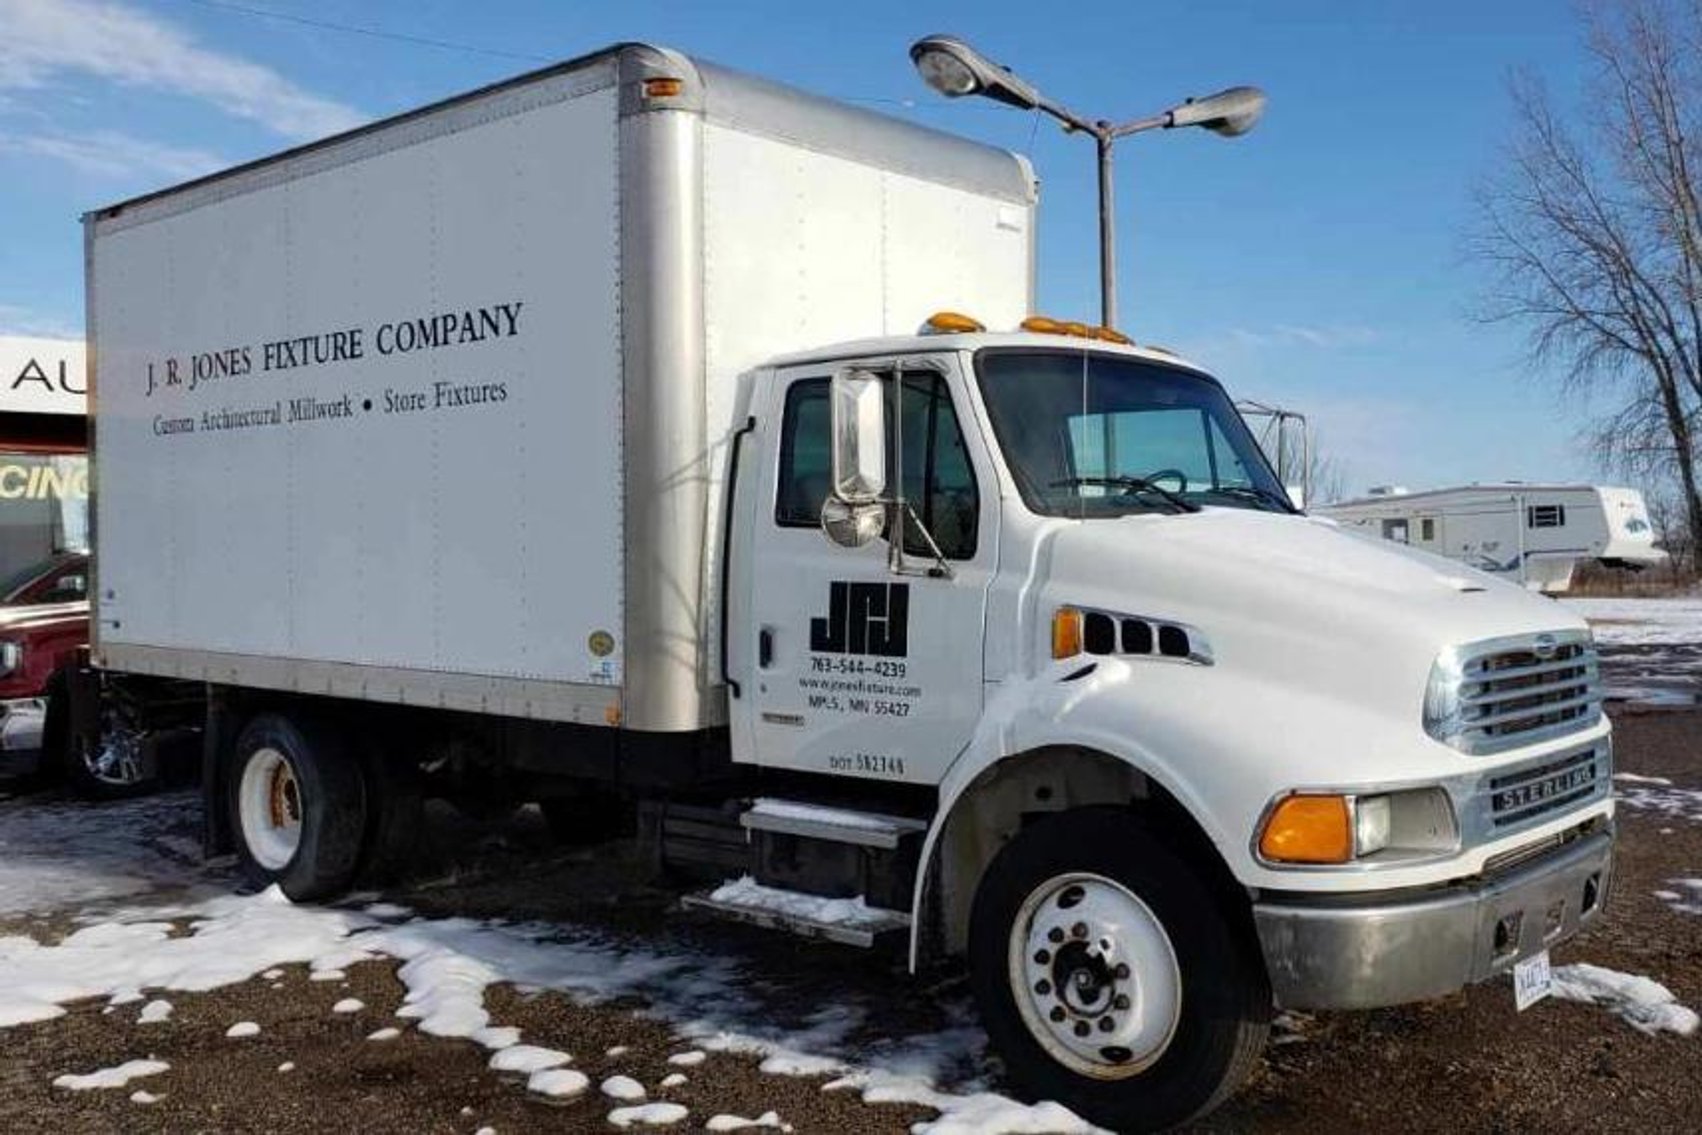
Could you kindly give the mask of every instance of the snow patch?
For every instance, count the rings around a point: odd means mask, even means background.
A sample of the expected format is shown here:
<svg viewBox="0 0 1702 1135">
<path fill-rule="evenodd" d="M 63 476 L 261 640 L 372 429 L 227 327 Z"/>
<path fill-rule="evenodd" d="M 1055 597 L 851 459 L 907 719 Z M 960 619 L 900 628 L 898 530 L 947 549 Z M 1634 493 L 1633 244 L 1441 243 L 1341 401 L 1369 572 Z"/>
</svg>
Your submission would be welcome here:
<svg viewBox="0 0 1702 1135">
<path fill-rule="evenodd" d="M 683 1085 L 688 1082 L 688 1077 L 681 1073 L 671 1073 L 662 1079 L 659 1084 L 660 1088 L 665 1089 Z"/>
<path fill-rule="evenodd" d="M 862 896 L 848 899 L 834 899 L 762 886 L 749 874 L 725 883 L 709 895 L 710 901 L 771 912 L 778 915 L 822 924 L 841 925 L 853 928 L 878 928 L 887 925 L 893 917 L 892 912 L 871 908 Z"/>
<path fill-rule="evenodd" d="M 210 880 L 197 855 L 186 854 L 174 844 L 171 831 L 183 825 L 185 813 L 194 807 L 196 793 L 173 792 L 136 800 L 99 803 L 36 801 L 0 812 L 0 914 L 69 910 L 130 898 L 164 887 L 192 887 Z"/>
<path fill-rule="evenodd" d="M 168 1070 L 171 1066 L 163 1061 L 148 1059 L 130 1060 L 117 1066 L 79 1075 L 66 1073 L 54 1079 L 53 1086 L 74 1091 L 117 1088 L 124 1087 L 133 1079 L 160 1074 Z"/>
<path fill-rule="evenodd" d="M 588 1089 L 591 1080 L 584 1074 L 573 1069 L 553 1068 L 539 1070 L 531 1073 L 527 1085 L 529 1091 L 554 1098 L 570 1098 L 581 1094 Z"/>
<path fill-rule="evenodd" d="M 615 1075 L 604 1080 L 600 1086 L 601 1092 L 610 1098 L 623 1101 L 630 1101 L 646 1099 L 646 1089 L 636 1080 L 626 1075 Z"/>
<path fill-rule="evenodd" d="M 345 980 L 347 975 L 343 969 L 329 968 L 321 970 L 316 970 L 309 975 L 310 981 L 321 982 L 332 982 Z"/>
<path fill-rule="evenodd" d="M 1691 915 L 1702 915 L 1702 878 L 1674 878 L 1666 881 L 1679 889 L 1655 891 L 1654 896 L 1667 903 L 1670 909 L 1677 913 Z"/>
<path fill-rule="evenodd" d="M 770 1128 L 790 1132 L 794 1128 L 781 1122 L 777 1113 L 771 1110 L 754 1119 L 750 1119 L 728 1114 L 715 1115 L 707 1123 L 705 1129 L 710 1132 L 724 1132 L 758 1128 Z"/>
<path fill-rule="evenodd" d="M 277 1072 L 281 1074 L 289 1073 L 294 1071 L 296 1067 L 295 1063 L 290 1061 L 286 1061 L 277 1066 Z"/>
<path fill-rule="evenodd" d="M 161 1097 L 143 1090 L 137 1090 L 131 1094 L 129 1098 L 131 1102 L 142 1105 L 152 1104 L 158 1101 Z"/>
<path fill-rule="evenodd" d="M 383 1027 L 369 1034 L 366 1039 L 370 1041 L 385 1042 L 397 1039 L 401 1034 L 399 1029 L 394 1027 Z"/>
<path fill-rule="evenodd" d="M 365 1009 L 365 1002 L 355 998 L 345 998 L 336 1002 L 332 1007 L 332 1012 L 338 1014 L 348 1014 L 357 1013 Z"/>
<path fill-rule="evenodd" d="M 1596 643 L 1609 646 L 1692 645 L 1702 641 L 1702 599 L 1681 598 L 1659 599 L 1571 598 L 1561 601 L 1590 622 Z"/>
<path fill-rule="evenodd" d="M 1634 785 L 1615 792 L 1618 802 L 1636 811 L 1653 813 L 1670 820 L 1679 820 L 1702 825 L 1702 791 L 1669 787 Z"/>
<path fill-rule="evenodd" d="M 1616 782 L 1653 785 L 1670 787 L 1674 783 L 1668 778 L 1638 775 L 1630 773 L 1617 773 L 1612 776 Z"/>
<path fill-rule="evenodd" d="M 263 980 L 270 981 L 276 981 L 284 975 L 284 970 L 277 968 L 272 968 L 265 971 L 260 975 Z"/>
<path fill-rule="evenodd" d="M 670 1103 L 650 1103 L 639 1106 L 616 1108 L 608 1114 L 608 1121 L 616 1127 L 627 1128 L 635 1126 L 654 1127 L 668 1126 L 684 1120 L 689 1114 L 688 1109 L 682 1105 Z"/>
<path fill-rule="evenodd" d="M 137 1024 L 151 1024 L 164 1022 L 169 1019 L 173 1011 L 173 1005 L 169 1000 L 157 999 L 148 1002 L 141 1011 L 137 1020 Z"/>
<path fill-rule="evenodd" d="M 1654 980 L 1584 963 L 1556 967 L 1552 972 L 1554 996 L 1561 999 L 1604 1006 L 1636 1029 L 1650 1036 L 1666 1030 L 1685 1037 L 1695 1032 L 1699 1023 L 1698 1013 L 1678 1003 L 1669 989 Z"/>
<path fill-rule="evenodd" d="M 671 1065 L 686 1067 L 690 1067 L 702 1064 L 707 1058 L 707 1053 L 701 1050 L 691 1050 L 671 1055 L 666 1060 Z"/>
<path fill-rule="evenodd" d="M 624 1045 L 617 1045 L 605 1049 L 605 1055 L 610 1058 L 617 1058 L 624 1055 L 630 1050 L 630 1046 Z"/>
<path fill-rule="evenodd" d="M 489 1067 L 495 1071 L 525 1074 L 557 1067 L 571 1062 L 572 1058 L 569 1054 L 548 1048 L 530 1045 L 515 1045 L 497 1050 L 489 1060 Z"/>
</svg>

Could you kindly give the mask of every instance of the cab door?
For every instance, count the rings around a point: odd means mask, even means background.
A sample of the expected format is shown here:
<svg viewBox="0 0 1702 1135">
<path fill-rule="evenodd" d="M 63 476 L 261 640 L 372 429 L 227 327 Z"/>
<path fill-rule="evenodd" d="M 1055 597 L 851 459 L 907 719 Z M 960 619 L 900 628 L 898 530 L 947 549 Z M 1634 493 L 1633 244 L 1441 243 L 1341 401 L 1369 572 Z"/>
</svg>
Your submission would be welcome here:
<svg viewBox="0 0 1702 1135">
<path fill-rule="evenodd" d="M 905 531 L 904 570 L 896 573 L 889 562 L 891 531 L 858 549 L 829 543 L 820 529 L 820 513 L 831 483 L 829 366 L 778 371 L 765 399 L 765 457 L 743 513 L 750 533 L 735 571 L 746 590 L 731 612 L 730 634 L 745 637 L 734 652 L 742 683 L 733 705 L 735 742 L 749 745 L 737 758 L 769 766 L 892 781 L 935 783 L 972 736 L 982 705 L 982 643 L 987 591 L 997 554 L 997 507 L 987 457 L 966 410 L 955 364 L 933 360 L 872 366 L 886 384 L 889 495 L 901 484 L 912 509 L 941 549 L 943 571 L 914 523 Z"/>
</svg>

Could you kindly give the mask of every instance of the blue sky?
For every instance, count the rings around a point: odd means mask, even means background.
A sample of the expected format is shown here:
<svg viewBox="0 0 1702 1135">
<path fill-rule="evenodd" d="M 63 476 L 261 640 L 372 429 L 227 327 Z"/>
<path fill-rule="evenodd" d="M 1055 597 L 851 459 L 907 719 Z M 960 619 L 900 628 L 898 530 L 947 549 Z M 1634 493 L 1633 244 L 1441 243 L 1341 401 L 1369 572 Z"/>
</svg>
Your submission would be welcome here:
<svg viewBox="0 0 1702 1135">
<path fill-rule="evenodd" d="M 1510 120 L 1503 83 L 1512 67 L 1530 68 L 1561 92 L 1576 89 L 1584 67 L 1574 9 L 1560 0 L 1409 3 L 1242 2 L 1025 4 L 856 4 L 353 0 L 0 0 L 0 333 L 77 334 L 82 318 L 80 211 L 364 121 L 622 39 L 646 39 L 1030 154 L 1042 179 L 1040 307 L 1047 314 L 1090 318 L 1098 312 L 1092 144 L 1032 115 L 977 100 L 946 102 L 920 84 L 905 47 L 929 31 L 958 33 L 1080 113 L 1123 120 L 1235 83 L 1260 84 L 1271 96 L 1268 117 L 1253 134 L 1229 142 L 1198 130 L 1146 135 L 1122 143 L 1117 173 L 1122 324 L 1137 338 L 1174 347 L 1214 369 L 1235 393 L 1303 409 L 1355 489 L 1393 481 L 1416 487 L 1471 480 L 1600 477 L 1574 438 L 1588 411 L 1525 369 L 1517 330 L 1477 325 L 1468 314 L 1482 275 L 1461 256 L 1471 182 L 1488 171 Z M 487 48 L 487 54 L 398 42 L 255 16 L 257 10 Z"/>
</svg>

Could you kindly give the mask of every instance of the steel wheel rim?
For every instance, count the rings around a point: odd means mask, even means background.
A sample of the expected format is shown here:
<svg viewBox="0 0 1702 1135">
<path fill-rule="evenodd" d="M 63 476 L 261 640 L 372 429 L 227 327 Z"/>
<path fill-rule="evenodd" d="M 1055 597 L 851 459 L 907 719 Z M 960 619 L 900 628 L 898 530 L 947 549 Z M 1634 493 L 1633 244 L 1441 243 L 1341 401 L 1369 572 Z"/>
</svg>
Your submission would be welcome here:
<svg viewBox="0 0 1702 1135">
<path fill-rule="evenodd" d="M 239 820 L 245 845 L 257 863 L 268 870 L 279 871 L 288 865 L 300 846 L 302 813 L 300 786 L 290 760 L 275 748 L 265 747 L 256 751 L 245 764 L 238 790 Z"/>
<path fill-rule="evenodd" d="M 1181 1016 L 1182 988 L 1179 967 L 1168 933 L 1148 905 L 1126 886 L 1100 875 L 1082 872 L 1052 877 L 1033 889 L 1019 908 L 1008 938 L 1008 978 L 1022 1021 L 1050 1058 L 1074 1072 L 1097 1080 L 1121 1080 L 1140 1074 L 1163 1056 L 1176 1032 Z"/>
<path fill-rule="evenodd" d="M 82 763 L 89 776 L 98 782 L 125 789 L 145 782 L 153 776 L 143 757 L 141 739 L 133 732 L 123 729 L 108 729 L 103 734 L 98 749 L 92 751 L 86 743 L 78 743 Z"/>
</svg>

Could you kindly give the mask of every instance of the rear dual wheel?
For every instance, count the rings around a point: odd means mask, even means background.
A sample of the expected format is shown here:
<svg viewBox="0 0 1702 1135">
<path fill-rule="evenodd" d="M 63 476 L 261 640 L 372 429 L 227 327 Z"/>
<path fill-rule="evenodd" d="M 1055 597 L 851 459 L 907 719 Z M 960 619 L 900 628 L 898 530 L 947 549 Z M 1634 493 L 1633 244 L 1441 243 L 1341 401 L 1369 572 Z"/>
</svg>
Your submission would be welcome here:
<svg viewBox="0 0 1702 1135">
<path fill-rule="evenodd" d="M 367 818 L 365 783 L 359 762 L 345 748 L 335 730 L 316 722 L 267 713 L 256 716 L 239 735 L 227 784 L 229 814 L 232 818 L 239 860 L 245 874 L 258 886 L 276 885 L 293 901 L 311 901 L 333 897 L 346 889 L 359 869 Z"/>
</svg>

